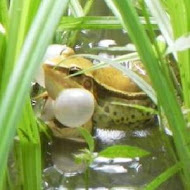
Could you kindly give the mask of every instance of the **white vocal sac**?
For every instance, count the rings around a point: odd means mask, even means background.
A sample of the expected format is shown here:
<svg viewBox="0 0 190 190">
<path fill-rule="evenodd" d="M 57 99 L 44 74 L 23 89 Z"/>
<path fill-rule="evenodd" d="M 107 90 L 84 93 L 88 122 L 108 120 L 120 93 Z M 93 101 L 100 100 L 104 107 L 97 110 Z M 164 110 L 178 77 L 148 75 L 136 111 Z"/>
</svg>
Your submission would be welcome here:
<svg viewBox="0 0 190 190">
<path fill-rule="evenodd" d="M 92 94 L 88 91 L 83 89 L 77 88 L 73 88 L 69 89 L 66 89 L 62 91 L 56 99 L 54 105 L 54 113 L 57 120 L 64 125 L 68 127 L 79 127 L 84 124 L 90 120 L 94 112 L 94 98 Z"/>
</svg>

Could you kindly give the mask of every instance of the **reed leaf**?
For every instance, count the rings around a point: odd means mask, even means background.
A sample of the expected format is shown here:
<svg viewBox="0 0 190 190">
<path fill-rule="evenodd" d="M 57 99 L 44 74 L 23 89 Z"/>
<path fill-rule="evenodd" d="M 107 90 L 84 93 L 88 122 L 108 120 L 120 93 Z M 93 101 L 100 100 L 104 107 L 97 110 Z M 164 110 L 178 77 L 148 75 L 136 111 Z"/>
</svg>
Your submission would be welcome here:
<svg viewBox="0 0 190 190">
<path fill-rule="evenodd" d="M 111 16 L 85 16 L 77 17 L 65 16 L 63 17 L 62 17 L 61 21 L 58 27 L 57 31 L 69 30 L 73 30 L 90 29 L 122 29 L 122 26 L 119 21 L 115 17 Z M 151 23 L 155 30 L 156 29 L 157 29 L 156 23 L 154 19 L 152 18 L 150 18 Z M 140 17 L 141 23 L 145 25 L 146 28 L 146 26 L 145 19 L 142 17 Z"/>
<path fill-rule="evenodd" d="M 170 6 L 171 2 L 172 4 L 171 0 L 169 0 L 167 6 L 168 11 L 171 18 L 171 21 L 174 33 L 174 38 L 176 39 L 180 37 L 180 36 L 187 35 L 190 31 L 190 26 L 189 21 L 190 17 L 189 8 L 185 6 L 189 6 L 189 2 L 187 0 L 183 0 L 182 2 L 179 1 L 175 2 L 175 6 Z M 185 50 L 187 51 L 179 52 L 178 53 L 178 67 L 179 67 L 182 84 L 184 100 L 185 107 L 188 108 L 190 107 L 190 95 L 189 97 L 190 90 L 189 86 L 190 80 L 190 50 Z M 190 114 L 188 114 L 188 121 L 190 121 Z M 180 15 L 180 17 L 178 16 L 176 15 Z"/>
<path fill-rule="evenodd" d="M 147 6 L 151 12 L 152 15 L 159 27 L 159 29 L 164 37 L 168 45 L 172 45 L 173 43 L 173 34 L 172 27 L 166 12 L 163 10 L 162 5 L 159 0 L 156 1 L 152 0 L 145 0 Z"/>
</svg>

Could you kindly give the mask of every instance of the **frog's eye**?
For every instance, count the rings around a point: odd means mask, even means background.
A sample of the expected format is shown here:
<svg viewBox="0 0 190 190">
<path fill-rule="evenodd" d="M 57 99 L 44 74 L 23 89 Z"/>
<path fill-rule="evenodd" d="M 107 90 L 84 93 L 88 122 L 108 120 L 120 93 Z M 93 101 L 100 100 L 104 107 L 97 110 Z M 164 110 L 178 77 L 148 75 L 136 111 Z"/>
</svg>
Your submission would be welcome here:
<svg viewBox="0 0 190 190">
<path fill-rule="evenodd" d="M 78 67 L 74 66 L 70 68 L 69 71 L 69 75 L 75 74 L 80 71 L 82 70 Z M 77 74 L 77 76 L 78 76 L 78 75 Z"/>
</svg>

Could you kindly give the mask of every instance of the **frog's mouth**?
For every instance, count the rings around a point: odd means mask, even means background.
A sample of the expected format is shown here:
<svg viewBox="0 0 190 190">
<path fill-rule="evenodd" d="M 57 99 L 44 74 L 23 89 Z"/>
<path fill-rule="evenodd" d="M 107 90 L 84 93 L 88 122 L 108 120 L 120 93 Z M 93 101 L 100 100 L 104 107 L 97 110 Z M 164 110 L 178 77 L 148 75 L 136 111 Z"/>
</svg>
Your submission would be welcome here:
<svg viewBox="0 0 190 190">
<path fill-rule="evenodd" d="M 51 121 L 57 126 L 55 127 L 57 127 L 61 129 L 66 128 L 68 127 L 65 126 L 55 118 Z"/>
<path fill-rule="evenodd" d="M 90 132 L 92 128 L 92 123 L 91 118 L 94 113 L 95 101 L 93 95 L 87 90 L 79 88 L 71 88 L 73 89 L 68 89 L 62 90 L 58 96 L 55 100 L 53 100 L 49 98 L 47 101 L 41 116 L 41 119 L 45 121 L 52 131 L 55 137 L 56 136 L 62 138 L 68 138 L 81 137 L 80 132 L 75 128 L 80 127 L 84 127 Z M 49 107 L 47 104 L 49 99 Z"/>
</svg>

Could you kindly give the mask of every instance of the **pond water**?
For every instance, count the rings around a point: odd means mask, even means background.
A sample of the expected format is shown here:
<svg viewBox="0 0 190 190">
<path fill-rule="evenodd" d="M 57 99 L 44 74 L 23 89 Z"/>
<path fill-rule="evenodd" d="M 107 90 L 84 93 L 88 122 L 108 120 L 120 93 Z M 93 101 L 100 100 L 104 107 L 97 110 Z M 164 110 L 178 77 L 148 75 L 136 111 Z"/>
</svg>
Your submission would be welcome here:
<svg viewBox="0 0 190 190">
<path fill-rule="evenodd" d="M 95 159 L 88 169 L 88 176 L 83 164 L 76 164 L 74 158 L 73 154 L 79 152 L 79 149 L 85 148 L 86 144 L 67 140 L 53 139 L 53 142 L 50 146 L 50 162 L 46 169 L 44 169 L 44 189 L 48 190 L 59 189 L 115 189 L 144 189 L 145 185 L 149 183 L 160 174 L 173 165 L 173 161 L 170 157 L 169 152 L 163 142 L 162 136 L 157 126 L 151 126 L 143 130 L 126 131 L 128 132 L 114 130 L 108 131 L 109 130 L 96 129 L 95 132 L 94 137 L 96 141 L 96 152 L 97 152 L 109 146 L 117 144 L 137 146 L 137 147 L 142 148 L 150 152 L 150 155 L 142 158 L 128 159 L 130 158 L 117 158 L 113 159 L 99 158 Z M 176 190 L 183 189 L 182 185 L 180 182 L 179 176 L 176 175 L 171 178 L 161 185 L 159 189 Z"/>
</svg>

